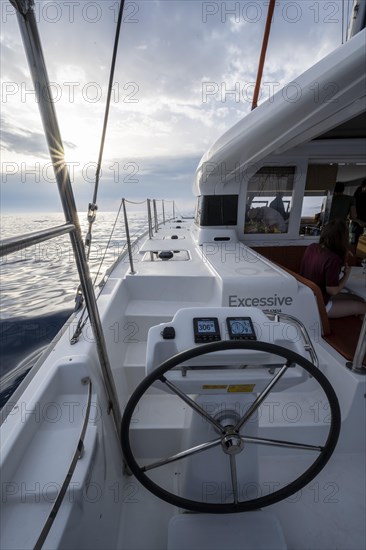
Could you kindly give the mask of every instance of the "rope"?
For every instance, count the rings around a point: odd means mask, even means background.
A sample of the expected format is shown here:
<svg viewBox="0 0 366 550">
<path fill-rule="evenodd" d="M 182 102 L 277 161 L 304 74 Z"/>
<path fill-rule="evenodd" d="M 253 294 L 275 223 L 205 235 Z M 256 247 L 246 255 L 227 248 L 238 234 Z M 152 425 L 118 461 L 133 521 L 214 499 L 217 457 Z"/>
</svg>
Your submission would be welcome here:
<svg viewBox="0 0 366 550">
<path fill-rule="evenodd" d="M 147 199 L 144 200 L 139 202 L 135 201 L 133 201 L 125 199 L 125 201 L 126 203 L 138 205 L 143 204 L 147 202 Z"/>
</svg>

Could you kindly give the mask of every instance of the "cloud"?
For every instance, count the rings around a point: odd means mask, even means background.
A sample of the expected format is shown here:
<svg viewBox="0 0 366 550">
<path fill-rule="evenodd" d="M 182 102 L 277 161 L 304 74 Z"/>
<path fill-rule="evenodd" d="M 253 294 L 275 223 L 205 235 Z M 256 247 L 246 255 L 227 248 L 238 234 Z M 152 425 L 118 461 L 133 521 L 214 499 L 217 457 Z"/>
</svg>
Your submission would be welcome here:
<svg viewBox="0 0 366 550">
<path fill-rule="evenodd" d="M 141 167 L 139 184 L 131 185 L 127 182 L 124 191 L 141 196 L 143 192 L 151 193 L 152 184 L 159 191 L 174 192 L 185 197 L 190 193 L 193 174 L 198 160 L 209 146 L 249 111 L 266 18 L 266 8 L 262 2 L 220 2 L 135 0 L 127 3 L 121 33 L 104 154 L 104 164 L 110 166 L 138 162 Z M 114 0 L 103 0 L 98 2 L 36 2 L 36 14 L 50 80 L 56 98 L 55 105 L 68 159 L 83 166 L 98 159 L 118 5 Z M 275 85 L 276 89 L 294 79 L 304 70 L 337 46 L 341 40 L 340 1 L 330 2 L 277 2 L 263 77 L 261 101 L 265 100 Z M 6 102 L 2 102 L 2 115 L 5 121 L 2 139 L 5 160 L 20 162 L 24 159 L 48 159 L 37 103 L 30 92 L 31 83 L 14 11 L 9 5 L 3 14 L 2 43 L 2 80 L 8 85 Z M 77 173 L 76 193 L 85 200 L 92 184 L 84 179 L 81 168 Z M 122 190 L 109 176 L 106 197 L 109 202 L 118 201 Z"/>
<path fill-rule="evenodd" d="M 21 127 L 10 127 L 7 123 L 2 121 L 1 142 L 1 148 L 6 151 L 13 152 L 22 155 L 30 155 L 33 157 L 38 157 L 44 159 L 49 158 L 49 156 L 45 136 L 39 133 L 33 132 Z"/>
</svg>

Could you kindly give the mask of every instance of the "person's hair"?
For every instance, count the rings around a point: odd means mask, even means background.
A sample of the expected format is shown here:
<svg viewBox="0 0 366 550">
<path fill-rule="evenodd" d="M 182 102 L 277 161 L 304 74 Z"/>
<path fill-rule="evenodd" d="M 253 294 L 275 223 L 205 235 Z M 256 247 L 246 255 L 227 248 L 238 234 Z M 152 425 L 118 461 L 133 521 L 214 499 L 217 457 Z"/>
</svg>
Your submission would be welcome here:
<svg viewBox="0 0 366 550">
<path fill-rule="evenodd" d="M 345 188 L 344 183 L 342 182 L 336 182 L 334 189 L 334 192 L 337 193 L 343 193 Z"/>
<path fill-rule="evenodd" d="M 340 219 L 334 219 L 324 226 L 321 232 L 319 243 L 322 248 L 326 248 L 331 251 L 335 253 L 344 261 L 346 257 L 348 249 L 349 243 L 348 227 L 345 221 Z"/>
</svg>

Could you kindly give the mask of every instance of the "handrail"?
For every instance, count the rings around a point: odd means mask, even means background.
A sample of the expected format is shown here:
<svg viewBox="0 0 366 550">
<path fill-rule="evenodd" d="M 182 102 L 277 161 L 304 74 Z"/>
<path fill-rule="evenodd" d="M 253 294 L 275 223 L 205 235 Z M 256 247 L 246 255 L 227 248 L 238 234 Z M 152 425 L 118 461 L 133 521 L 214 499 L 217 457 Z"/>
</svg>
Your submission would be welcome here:
<svg viewBox="0 0 366 550">
<path fill-rule="evenodd" d="M 0 257 L 2 257 L 22 249 L 57 237 L 75 231 L 75 225 L 67 223 L 60 226 L 56 226 L 48 229 L 8 238 L 6 238 L 0 241 Z"/>
<path fill-rule="evenodd" d="M 155 232 L 153 231 L 158 232 L 160 225 L 164 225 L 166 222 L 164 206 L 164 199 L 162 202 L 163 222 L 159 223 L 157 209 L 156 199 L 152 199 L 154 212 L 154 229 L 153 227 L 153 223 L 151 211 L 151 199 L 147 199 L 148 229 L 149 238 L 152 239 Z M 136 241 L 136 240 L 132 243 L 130 238 L 128 218 L 125 204 L 127 199 L 123 198 L 121 202 L 123 207 L 124 220 L 126 236 L 126 243 L 130 266 L 130 273 L 135 274 L 136 272 L 134 268 L 133 259 L 132 246 Z M 144 232 L 137 240 L 138 240 L 147 234 Z M 115 262 L 111 268 L 111 271 L 116 263 Z M 125 255 L 122 253 L 121 258 L 117 262 Z"/>
<path fill-rule="evenodd" d="M 59 492 L 36 543 L 33 550 L 41 550 L 56 517 L 58 511 L 62 503 L 67 490 L 69 486 L 78 461 L 82 458 L 84 451 L 84 441 L 88 424 L 90 415 L 92 392 L 92 382 L 88 377 L 82 380 L 83 385 L 88 385 L 88 389 L 86 409 L 83 415 L 84 418 L 78 442 L 75 450 L 66 476 L 63 482 Z"/>
<path fill-rule="evenodd" d="M 274 312 L 264 310 L 264 313 L 270 318 L 271 316 L 275 320 L 288 320 L 292 322 L 299 327 L 304 341 L 305 343 L 304 348 L 309 354 L 311 358 L 314 365 L 319 369 L 319 360 L 307 331 L 303 323 L 295 317 L 291 315 L 283 313 L 272 313 Z"/>
</svg>

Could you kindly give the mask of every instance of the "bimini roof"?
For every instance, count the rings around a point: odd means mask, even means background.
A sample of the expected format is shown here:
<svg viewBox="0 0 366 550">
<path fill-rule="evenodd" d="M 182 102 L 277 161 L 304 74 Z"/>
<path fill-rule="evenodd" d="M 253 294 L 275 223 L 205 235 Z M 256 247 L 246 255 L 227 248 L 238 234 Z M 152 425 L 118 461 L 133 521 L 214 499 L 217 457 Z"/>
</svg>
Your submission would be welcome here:
<svg viewBox="0 0 366 550">
<path fill-rule="evenodd" d="M 197 169 L 193 193 L 197 195 L 207 194 L 211 195 L 225 193 L 225 185 L 235 178 L 236 182 L 255 165 L 269 155 L 281 154 L 298 145 L 306 143 L 359 116 L 366 108 L 365 46 L 366 41 L 365 29 L 308 70 L 291 83 L 249 114 L 217 140 L 202 158 Z"/>
</svg>

